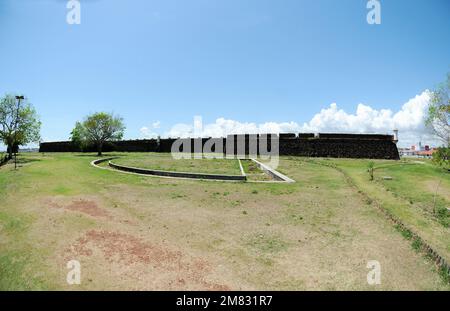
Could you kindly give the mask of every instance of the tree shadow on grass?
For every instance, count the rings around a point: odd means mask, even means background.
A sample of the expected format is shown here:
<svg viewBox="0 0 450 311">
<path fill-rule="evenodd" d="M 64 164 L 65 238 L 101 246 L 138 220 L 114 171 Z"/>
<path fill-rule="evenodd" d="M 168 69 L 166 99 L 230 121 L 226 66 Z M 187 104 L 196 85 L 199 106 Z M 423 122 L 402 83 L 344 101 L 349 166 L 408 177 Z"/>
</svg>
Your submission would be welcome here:
<svg viewBox="0 0 450 311">
<path fill-rule="evenodd" d="M 106 155 L 100 156 L 99 156 L 95 153 L 96 154 L 92 153 L 88 153 L 86 154 L 75 154 L 72 156 L 79 157 L 103 157 Z"/>
<path fill-rule="evenodd" d="M 87 153 L 85 154 L 74 154 L 74 156 L 79 157 L 83 157 L 100 158 L 105 158 L 112 157 L 123 156 L 123 152 L 122 154 L 114 153 L 103 153 L 103 155 L 102 156 L 98 156 L 97 153 Z"/>
<path fill-rule="evenodd" d="M 25 164 L 35 162 L 42 161 L 41 159 L 37 158 L 23 158 L 19 156 L 17 158 L 17 164 Z M 9 162 L 10 164 L 14 164 L 15 161 L 14 156 Z"/>
</svg>

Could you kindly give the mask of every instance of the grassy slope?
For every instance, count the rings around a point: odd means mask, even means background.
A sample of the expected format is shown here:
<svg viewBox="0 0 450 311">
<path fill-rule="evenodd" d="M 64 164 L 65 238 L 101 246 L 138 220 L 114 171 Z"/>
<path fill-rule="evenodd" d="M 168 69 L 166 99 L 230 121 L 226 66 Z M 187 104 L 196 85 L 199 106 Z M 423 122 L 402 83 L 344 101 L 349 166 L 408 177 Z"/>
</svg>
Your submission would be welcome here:
<svg viewBox="0 0 450 311">
<path fill-rule="evenodd" d="M 362 190 L 401 220 L 405 224 L 424 239 L 450 262 L 450 228 L 439 218 L 432 214 L 434 193 L 432 185 L 436 185 L 440 179 L 441 193 L 437 195 L 437 204 L 441 207 L 449 204 L 448 197 L 444 194 L 450 192 L 450 175 L 444 171 L 436 168 L 429 164 L 419 164 L 410 159 L 406 162 L 380 161 L 375 161 L 375 181 L 370 182 L 367 170 L 368 160 L 332 159 L 334 160 L 315 160 L 335 164 L 346 172 L 352 179 L 358 188 Z M 384 180 L 383 176 L 391 176 L 393 180 Z"/>
<path fill-rule="evenodd" d="M 450 174 L 437 167 L 432 165 L 429 161 L 415 161 L 409 160 L 398 164 L 381 166 L 376 169 L 375 173 L 379 178 L 376 179 L 379 183 L 393 194 L 406 200 L 412 205 L 416 205 L 424 211 L 430 219 L 436 220 L 445 227 L 450 227 L 450 213 L 446 210 L 450 205 Z M 389 176 L 393 178 L 392 180 L 383 179 L 382 176 Z"/>
<path fill-rule="evenodd" d="M 71 259 L 74 243 L 91 230 L 118 232 L 175 250 L 186 258 L 199 258 L 210 266 L 205 279 L 227 285 L 231 289 L 376 289 L 366 284 L 366 261 L 374 259 L 381 261 L 383 271 L 382 284 L 378 289 L 449 289 L 434 271 L 434 267 L 413 251 L 410 247 L 377 210 L 364 202 L 360 195 L 343 181 L 342 175 L 333 169 L 299 161 L 281 160 L 280 169 L 296 180 L 296 184 L 260 184 L 173 180 L 138 176 L 97 169 L 88 164 L 96 156 L 66 154 L 26 155 L 26 162 L 17 172 L 9 165 L 0 169 L 0 289 L 204 289 L 207 283 L 195 283 L 202 275 L 191 278 L 183 272 L 178 277 L 186 278 L 185 283 L 172 282 L 174 267 L 155 271 L 152 264 L 123 262 L 116 258 L 112 261 L 102 253 L 104 245 L 90 244 L 93 254 L 75 254 L 82 264 L 82 285 L 74 288 L 67 285 L 65 279 L 67 259 Z M 82 212 L 52 207 L 52 199 L 65 206 L 81 198 L 90 200 L 109 213 L 110 217 L 93 217 Z M 125 250 L 123 256 L 134 256 Z M 197 266 L 189 263 L 186 267 Z"/>
<path fill-rule="evenodd" d="M 240 175 L 240 168 L 237 160 L 231 159 L 184 159 L 174 160 L 170 153 L 165 154 L 145 153 L 137 153 L 133 154 L 123 154 L 121 158 L 112 160 L 113 162 L 118 164 L 135 167 L 159 170 L 183 172 L 195 172 L 215 174 Z"/>
</svg>

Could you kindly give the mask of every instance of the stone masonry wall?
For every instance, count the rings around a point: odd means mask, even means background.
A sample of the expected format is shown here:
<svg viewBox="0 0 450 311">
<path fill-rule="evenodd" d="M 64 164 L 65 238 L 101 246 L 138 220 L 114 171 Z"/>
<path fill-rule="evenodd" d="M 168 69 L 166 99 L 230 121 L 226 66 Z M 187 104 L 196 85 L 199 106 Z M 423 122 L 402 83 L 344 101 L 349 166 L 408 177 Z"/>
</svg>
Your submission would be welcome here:
<svg viewBox="0 0 450 311">
<path fill-rule="evenodd" d="M 399 160 L 399 154 L 392 135 L 354 134 L 332 134 L 324 133 L 318 134 L 303 133 L 299 134 L 279 134 L 279 154 L 284 155 L 316 157 L 357 158 L 388 159 Z M 172 145 L 177 139 L 170 138 L 166 139 L 128 140 L 111 142 L 104 145 L 103 151 L 108 152 L 112 151 L 131 152 L 171 152 Z M 222 141 L 217 140 L 218 144 L 222 143 L 223 152 L 227 152 L 227 144 L 230 148 L 232 142 L 234 142 L 234 150 L 229 153 L 236 154 L 240 153 L 249 154 L 250 139 L 258 147 L 265 145 L 261 143 L 264 136 L 258 135 L 230 135 Z M 60 142 L 46 142 L 40 144 L 40 152 L 96 152 L 95 146 L 87 146 L 82 148 L 68 141 Z M 185 144 L 191 144 L 191 151 L 194 151 L 195 139 L 185 139 Z M 238 149 L 238 141 L 244 142 L 244 149 Z M 271 139 L 267 139 L 267 149 L 270 150 L 271 146 Z M 209 139 L 203 138 L 200 145 L 204 146 Z M 213 146 L 212 151 L 216 151 Z M 182 147 L 178 151 L 183 151 Z"/>
</svg>

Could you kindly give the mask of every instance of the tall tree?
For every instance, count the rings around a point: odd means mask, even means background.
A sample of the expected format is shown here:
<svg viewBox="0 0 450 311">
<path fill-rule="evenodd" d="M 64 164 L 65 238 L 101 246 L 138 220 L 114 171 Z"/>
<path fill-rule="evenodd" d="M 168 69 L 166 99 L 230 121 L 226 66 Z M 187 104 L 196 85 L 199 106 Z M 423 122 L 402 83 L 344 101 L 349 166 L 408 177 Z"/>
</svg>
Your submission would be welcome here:
<svg viewBox="0 0 450 311">
<path fill-rule="evenodd" d="M 9 94 L 0 99 L 0 138 L 8 148 L 8 157 L 12 159 L 12 154 L 18 146 L 27 144 L 31 142 L 38 142 L 40 138 L 40 131 L 41 123 L 34 108 L 26 99 L 18 100 L 15 95 Z"/>
<path fill-rule="evenodd" d="M 446 147 L 450 147 L 450 72 L 447 76 L 447 81 L 443 83 L 435 90 L 431 94 L 431 102 L 429 106 L 427 119 L 426 120 L 426 124 L 440 140 L 444 143 Z"/>
<path fill-rule="evenodd" d="M 98 154 L 101 157 L 104 143 L 108 141 L 112 141 L 121 139 L 124 133 L 125 127 L 123 122 L 123 118 L 104 112 L 100 112 L 87 116 L 83 122 L 77 122 L 71 133 L 71 138 L 74 143 L 91 143 L 96 145 Z"/>
<path fill-rule="evenodd" d="M 83 150 L 87 143 L 85 138 L 86 136 L 84 130 L 85 132 L 85 130 L 82 123 L 80 122 L 76 122 L 74 129 L 71 131 L 71 135 L 70 138 L 73 144 L 74 144 L 78 146 Z"/>
</svg>

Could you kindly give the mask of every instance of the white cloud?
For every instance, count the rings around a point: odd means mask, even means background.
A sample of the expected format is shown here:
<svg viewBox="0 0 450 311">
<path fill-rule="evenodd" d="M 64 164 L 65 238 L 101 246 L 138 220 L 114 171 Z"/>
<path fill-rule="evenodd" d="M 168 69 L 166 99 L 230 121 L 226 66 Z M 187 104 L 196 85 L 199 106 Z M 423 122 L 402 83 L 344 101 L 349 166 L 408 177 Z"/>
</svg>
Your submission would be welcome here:
<svg viewBox="0 0 450 311">
<path fill-rule="evenodd" d="M 393 129 L 399 129 L 399 146 L 408 146 L 420 142 L 436 145 L 438 141 L 431 136 L 423 124 L 430 98 L 430 94 L 428 90 L 411 99 L 402 106 L 400 110 L 394 113 L 391 109 L 383 109 L 377 110 L 367 105 L 359 103 L 354 113 L 349 113 L 339 108 L 337 104 L 333 103 L 327 108 L 323 109 L 308 122 L 301 124 L 293 121 L 287 122 L 268 122 L 259 124 L 248 122 L 241 122 L 234 120 L 222 118 L 216 119 L 214 123 L 204 124 L 200 135 L 204 137 L 224 137 L 229 134 L 285 133 L 312 132 L 370 133 L 392 134 Z M 194 125 L 179 123 L 174 125 L 162 137 L 193 137 Z M 144 126 L 141 131 L 144 137 L 156 137 L 156 134 Z"/>
<path fill-rule="evenodd" d="M 146 139 L 156 138 L 158 135 L 158 134 L 154 132 L 150 129 L 149 128 L 144 126 L 140 130 L 141 136 Z"/>
<path fill-rule="evenodd" d="M 229 134 L 247 134 L 270 133 L 277 133 L 298 132 L 301 128 L 296 122 L 285 122 L 281 123 L 271 122 L 260 124 L 245 122 L 241 122 L 233 120 L 221 118 L 219 118 L 213 123 L 207 124 L 203 124 L 202 131 L 198 136 L 209 137 L 225 137 Z M 194 126 L 186 124 L 175 124 L 164 136 L 172 137 L 192 137 L 194 132 Z"/>
<path fill-rule="evenodd" d="M 155 131 L 153 130 L 158 129 L 159 129 L 161 125 L 161 123 L 158 119 L 158 121 L 153 122 L 151 126 L 151 129 L 145 126 L 141 127 L 140 132 L 142 137 L 147 139 L 156 138 L 158 137 L 158 133 Z"/>
<path fill-rule="evenodd" d="M 391 110 L 387 109 L 376 110 L 364 104 L 359 104 L 356 110 L 356 114 L 347 114 L 344 110 L 338 110 L 336 103 L 331 104 L 329 108 L 323 109 L 320 113 L 315 115 L 309 123 L 305 124 L 305 128 L 309 128 L 320 131 L 324 130 L 362 132 L 371 132 L 390 131 L 395 128 L 402 130 L 414 130 L 418 129 L 423 125 L 423 121 L 429 100 L 429 95 L 426 91 L 410 100 L 402 106 L 401 110 L 394 114 Z"/>
<path fill-rule="evenodd" d="M 303 124 L 302 131 L 307 132 L 340 132 L 363 133 L 392 133 L 393 129 L 399 129 L 399 141 L 400 145 L 406 146 L 419 142 L 438 144 L 435 138 L 431 136 L 429 132 L 425 127 L 424 122 L 430 99 L 430 92 L 426 90 L 405 103 L 398 112 L 394 113 L 389 109 L 376 110 L 367 105 L 360 103 L 357 107 L 355 114 L 350 114 L 341 109 L 334 103 L 327 108 L 322 110 L 312 118 L 310 122 Z"/>
<path fill-rule="evenodd" d="M 160 128 L 161 123 L 159 120 L 157 121 L 153 123 L 152 122 L 152 126 L 155 130 L 156 129 Z"/>
<path fill-rule="evenodd" d="M 176 124 L 164 135 L 162 136 L 167 137 L 174 137 L 172 138 L 181 137 L 188 137 L 192 136 L 193 132 L 193 125 L 184 124 L 182 123 L 178 123 L 180 124 Z"/>
</svg>

